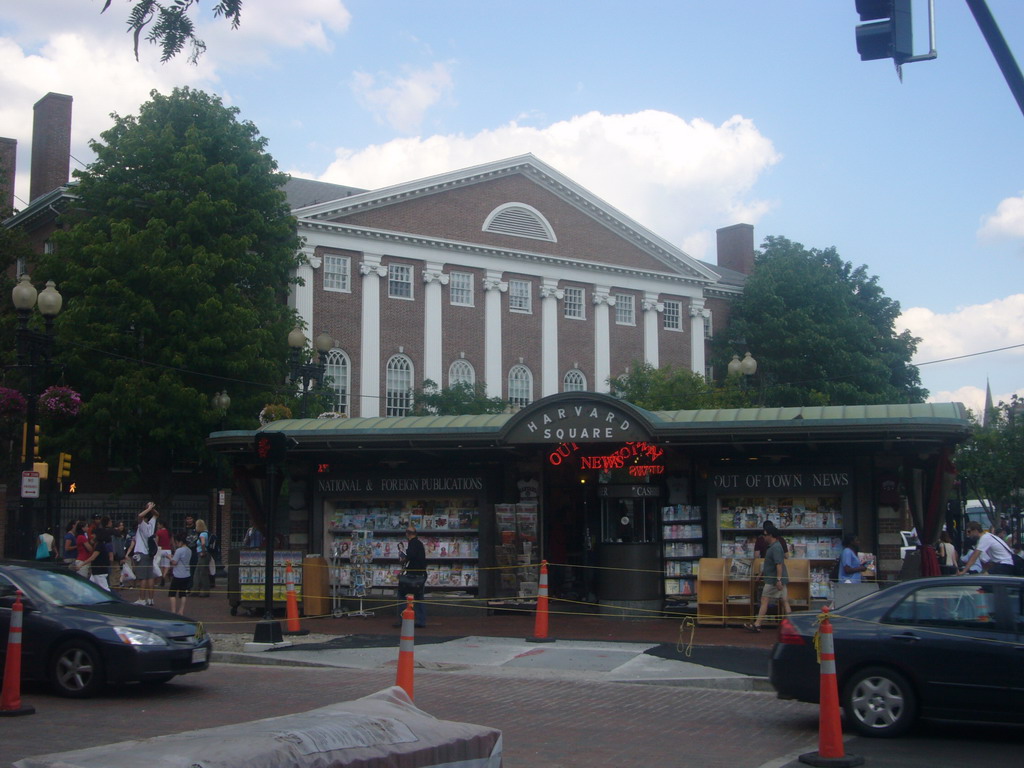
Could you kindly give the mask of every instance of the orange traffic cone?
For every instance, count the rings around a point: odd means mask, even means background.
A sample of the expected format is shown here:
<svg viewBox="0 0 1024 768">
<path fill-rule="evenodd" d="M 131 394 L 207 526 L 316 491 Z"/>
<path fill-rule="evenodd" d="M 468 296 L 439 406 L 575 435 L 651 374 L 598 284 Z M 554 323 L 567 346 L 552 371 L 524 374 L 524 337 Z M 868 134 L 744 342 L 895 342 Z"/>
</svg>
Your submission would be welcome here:
<svg viewBox="0 0 1024 768">
<path fill-rule="evenodd" d="M 837 768 L 850 768 L 864 764 L 864 757 L 845 754 L 842 733 L 832 627 L 829 618 L 829 609 L 825 606 L 819 628 L 820 648 L 819 739 L 819 748 L 817 752 L 801 754 L 798 761 L 813 766 L 833 766 Z"/>
<path fill-rule="evenodd" d="M 309 630 L 303 630 L 300 626 L 297 599 L 295 591 L 294 576 L 291 563 L 289 560 L 286 564 L 286 606 L 287 628 L 282 634 L 296 636 L 309 634 Z"/>
<path fill-rule="evenodd" d="M 3 678 L 2 691 L 0 695 L 0 716 L 11 716 L 26 715 L 35 713 L 34 706 L 22 705 L 20 696 L 23 608 L 21 600 L 22 593 L 17 590 L 15 601 L 12 607 L 9 633 Z"/>
<path fill-rule="evenodd" d="M 541 564 L 535 620 L 534 637 L 525 639 L 528 642 L 554 642 L 553 638 L 548 637 L 548 576 L 547 561 L 543 560 Z"/>
<path fill-rule="evenodd" d="M 414 699 L 414 639 L 415 617 L 413 605 L 414 595 L 408 594 L 406 607 L 402 613 L 402 621 L 399 654 L 396 681 L 396 685 L 404 689 L 410 699 Z"/>
</svg>

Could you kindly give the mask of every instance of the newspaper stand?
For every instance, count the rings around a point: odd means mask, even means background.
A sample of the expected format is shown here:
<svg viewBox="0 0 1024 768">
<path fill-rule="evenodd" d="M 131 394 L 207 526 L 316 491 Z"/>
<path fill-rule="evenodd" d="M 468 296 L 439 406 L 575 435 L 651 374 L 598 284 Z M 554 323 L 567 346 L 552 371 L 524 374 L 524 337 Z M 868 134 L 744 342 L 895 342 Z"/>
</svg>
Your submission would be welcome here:
<svg viewBox="0 0 1024 768">
<path fill-rule="evenodd" d="M 363 601 L 372 582 L 373 545 L 373 530 L 354 530 L 352 534 L 350 549 L 347 558 L 332 554 L 332 568 L 339 576 L 332 590 L 333 601 L 332 612 L 335 617 L 371 617 L 375 613 L 364 609 Z M 346 567 L 350 568 L 350 584 L 347 595 L 343 594 L 340 576 L 341 570 Z M 345 598 L 358 600 L 359 610 L 345 611 Z"/>
</svg>

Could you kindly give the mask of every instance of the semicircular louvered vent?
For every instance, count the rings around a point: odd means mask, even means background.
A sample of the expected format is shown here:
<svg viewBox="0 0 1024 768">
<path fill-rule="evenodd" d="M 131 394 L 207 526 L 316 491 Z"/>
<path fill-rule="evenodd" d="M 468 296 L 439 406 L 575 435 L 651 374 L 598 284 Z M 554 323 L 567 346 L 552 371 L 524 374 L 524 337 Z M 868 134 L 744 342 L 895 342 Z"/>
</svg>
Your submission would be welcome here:
<svg viewBox="0 0 1024 768">
<path fill-rule="evenodd" d="M 487 218 L 482 227 L 483 231 L 507 235 L 557 242 L 553 229 L 543 215 L 533 207 L 522 203 L 507 203 L 493 210 Z"/>
</svg>

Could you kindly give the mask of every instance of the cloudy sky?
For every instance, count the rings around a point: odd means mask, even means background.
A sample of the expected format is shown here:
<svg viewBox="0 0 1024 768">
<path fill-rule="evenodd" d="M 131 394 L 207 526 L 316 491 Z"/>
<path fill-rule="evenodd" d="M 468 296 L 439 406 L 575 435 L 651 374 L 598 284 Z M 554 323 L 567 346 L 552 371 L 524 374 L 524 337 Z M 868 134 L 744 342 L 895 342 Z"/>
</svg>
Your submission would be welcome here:
<svg viewBox="0 0 1024 768">
<path fill-rule="evenodd" d="M 817 248 L 835 246 L 844 260 L 866 265 L 903 309 L 903 324 L 923 339 L 916 360 L 934 401 L 959 400 L 977 410 L 989 380 L 996 400 L 1024 391 L 1024 118 L 964 2 L 939 1 L 935 19 L 938 59 L 904 65 L 902 84 L 891 61 L 861 62 L 856 52 L 854 0 L 717 0 L 288 0 L 248 0 L 238 31 L 211 15 L 215 0 L 201 0 L 197 24 L 209 50 L 195 67 L 183 57 L 161 66 L 157 48 L 144 44 L 136 63 L 125 25 L 130 2 L 117 0 L 101 15 L 104 0 L 0 1 L 0 136 L 18 139 L 17 205 L 28 202 L 32 105 L 49 90 L 74 96 L 73 168 L 90 163 L 89 141 L 111 126 L 110 113 L 134 114 L 152 91 L 187 85 L 217 93 L 260 129 L 282 171 L 368 189 L 530 152 L 695 257 L 714 263 L 714 229 L 739 222 L 753 223 L 757 241 L 774 234 Z M 987 0 L 1016 58 L 1024 62 L 1024 2 Z M 915 0 L 915 54 L 929 51 L 925 0 Z"/>
</svg>

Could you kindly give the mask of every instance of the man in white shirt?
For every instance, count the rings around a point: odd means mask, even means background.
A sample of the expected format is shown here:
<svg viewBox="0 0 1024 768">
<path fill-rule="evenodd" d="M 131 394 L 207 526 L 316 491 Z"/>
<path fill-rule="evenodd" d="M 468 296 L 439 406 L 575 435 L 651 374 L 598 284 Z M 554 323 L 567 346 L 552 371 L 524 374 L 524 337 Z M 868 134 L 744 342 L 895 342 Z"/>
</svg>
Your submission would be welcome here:
<svg viewBox="0 0 1024 768">
<path fill-rule="evenodd" d="M 963 569 L 959 571 L 958 575 L 965 575 L 980 557 L 982 565 L 987 573 L 993 575 L 1013 575 L 1014 570 L 1012 552 L 1008 545 L 992 533 L 984 532 L 981 523 L 976 521 L 970 521 L 966 527 L 966 535 L 975 541 L 975 548 Z"/>
<path fill-rule="evenodd" d="M 155 535 L 156 521 L 159 515 L 154 502 L 150 501 L 138 516 L 139 520 L 133 540 L 133 552 L 131 556 L 138 586 L 140 591 L 140 599 L 134 602 L 138 605 L 154 605 L 154 568 L 153 557 L 149 553 L 149 539 Z"/>
</svg>

